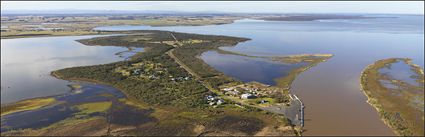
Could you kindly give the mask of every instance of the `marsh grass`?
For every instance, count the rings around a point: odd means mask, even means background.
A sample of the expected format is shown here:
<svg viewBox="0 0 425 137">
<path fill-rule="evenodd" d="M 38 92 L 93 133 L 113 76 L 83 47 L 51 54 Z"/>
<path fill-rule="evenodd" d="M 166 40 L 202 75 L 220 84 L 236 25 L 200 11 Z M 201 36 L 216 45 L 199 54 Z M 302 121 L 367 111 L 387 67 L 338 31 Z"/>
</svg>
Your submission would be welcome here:
<svg viewBox="0 0 425 137">
<path fill-rule="evenodd" d="M 39 98 L 26 100 L 15 103 L 9 105 L 1 106 L 1 116 L 18 112 L 33 110 L 46 106 L 55 102 L 56 101 L 55 98 L 50 98 Z"/>
<path fill-rule="evenodd" d="M 75 115 L 86 115 L 94 113 L 105 113 L 111 107 L 112 103 L 113 102 L 107 101 L 103 102 L 100 102 L 86 103 L 78 105 L 75 107 L 80 111 Z"/>
<path fill-rule="evenodd" d="M 412 66 L 413 70 L 404 70 L 407 71 L 412 71 L 416 72 L 419 76 L 417 81 L 419 82 L 423 81 L 424 76 L 423 73 L 417 73 L 424 71 L 419 67 L 415 67 L 410 61 L 410 59 L 402 58 L 391 58 L 377 61 L 375 63 L 368 66 L 363 71 L 361 77 L 361 85 L 362 89 L 368 98 L 368 103 L 375 107 L 384 122 L 396 132 L 397 134 L 405 136 L 422 136 L 424 133 L 424 123 L 423 114 L 424 116 L 423 107 L 418 109 L 418 108 L 411 105 L 412 101 L 417 97 L 422 98 L 422 103 L 423 101 L 424 91 L 423 82 L 418 86 L 410 85 L 405 82 L 393 79 L 387 76 L 380 73 L 378 70 L 385 67 L 390 68 L 391 64 L 400 61 L 402 61 L 411 66 Z M 388 80 L 397 86 L 401 89 L 390 89 L 385 87 L 379 80 Z"/>
</svg>

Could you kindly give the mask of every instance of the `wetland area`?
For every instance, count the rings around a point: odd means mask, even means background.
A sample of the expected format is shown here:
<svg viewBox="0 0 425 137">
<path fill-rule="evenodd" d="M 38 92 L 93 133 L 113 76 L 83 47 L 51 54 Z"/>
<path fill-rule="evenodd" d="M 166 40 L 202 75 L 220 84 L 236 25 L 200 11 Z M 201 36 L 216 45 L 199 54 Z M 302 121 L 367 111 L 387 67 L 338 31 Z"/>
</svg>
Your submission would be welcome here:
<svg viewBox="0 0 425 137">
<path fill-rule="evenodd" d="M 291 125 L 292 119 L 275 113 L 271 113 L 253 103 L 223 95 L 217 88 L 230 83 L 235 85 L 254 81 L 281 89 L 284 97 L 258 95 L 257 101 L 275 103 L 288 103 L 288 95 L 295 94 L 304 102 L 305 108 L 303 135 L 410 135 L 414 132 L 399 132 L 381 120 L 382 114 L 367 102 L 368 98 L 362 90 L 361 76 L 364 69 L 379 60 L 390 58 L 408 58 L 410 64 L 417 64 L 414 70 L 400 64 L 378 71 L 392 76 L 383 78 L 377 84 L 382 88 L 394 89 L 390 79 L 397 79 L 406 85 L 417 86 L 415 82 L 423 83 L 424 53 L 424 15 L 393 15 L 369 15 L 383 18 L 335 19 L 300 21 L 269 21 L 249 19 L 241 19 L 227 24 L 199 26 L 111 26 L 95 27 L 94 30 L 101 31 L 133 31 L 131 35 L 105 36 L 71 36 L 5 39 L 1 39 L 2 65 L 1 97 L 2 101 L 2 135 L 42 135 L 71 134 L 76 131 L 89 135 L 269 135 L 300 135 L 295 125 Z M 227 104 L 211 107 L 206 103 L 205 96 L 219 97 Z M 410 106 L 414 109 L 423 107 L 423 98 L 413 97 L 415 101 Z M 423 109 L 414 114 L 422 124 L 414 128 L 423 127 Z M 91 127 L 83 131 L 73 129 L 75 125 Z M 414 95 L 423 95 L 423 88 L 414 90 Z M 41 118 L 28 118 L 34 115 Z M 411 93 L 403 96 L 411 97 Z M 65 127 L 61 131 L 57 127 Z"/>
</svg>

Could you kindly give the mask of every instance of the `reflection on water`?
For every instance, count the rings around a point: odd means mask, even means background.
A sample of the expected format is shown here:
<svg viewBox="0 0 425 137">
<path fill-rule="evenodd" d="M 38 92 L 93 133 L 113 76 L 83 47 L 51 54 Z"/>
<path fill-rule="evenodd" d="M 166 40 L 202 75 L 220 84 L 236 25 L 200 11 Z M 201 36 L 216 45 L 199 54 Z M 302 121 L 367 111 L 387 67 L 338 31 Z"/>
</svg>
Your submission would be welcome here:
<svg viewBox="0 0 425 137">
<path fill-rule="evenodd" d="M 71 92 L 61 95 L 53 96 L 56 100 L 57 103 L 34 110 L 18 112 L 2 116 L 1 123 L 1 132 L 12 130 L 23 129 L 27 128 L 36 129 L 42 128 L 67 119 L 71 119 L 74 117 L 79 117 L 79 119 L 85 118 L 87 119 L 91 117 L 99 116 L 111 119 L 109 120 L 112 124 L 129 125 L 137 125 L 157 120 L 148 116 L 154 110 L 146 110 L 137 108 L 133 106 L 127 105 L 118 100 L 125 98 L 125 95 L 118 90 L 112 87 L 98 84 L 84 83 L 78 83 L 81 85 L 81 89 L 77 89 Z M 78 106 L 90 103 L 96 103 L 110 102 L 113 104 L 109 107 L 105 108 L 107 112 L 98 112 L 86 114 L 82 113 Z M 91 108 L 87 111 L 93 111 L 99 108 Z"/>
<path fill-rule="evenodd" d="M 72 107 L 79 104 L 90 102 L 110 101 L 113 99 L 117 99 L 125 97 L 120 91 L 115 89 L 111 87 L 101 85 L 83 84 L 81 91 L 85 91 L 78 93 L 73 92 L 62 95 L 59 95 L 54 97 L 57 101 L 61 103 L 30 111 L 25 111 L 14 113 L 8 115 L 2 116 L 1 127 L 2 125 L 1 132 L 16 129 L 33 128 L 42 128 L 70 117 L 79 111 Z M 106 97 L 105 94 L 111 95 Z"/>
<path fill-rule="evenodd" d="M 286 64 L 276 61 L 271 61 L 270 59 L 262 58 L 255 58 L 235 55 L 223 54 L 218 53 L 215 51 L 210 51 L 202 54 L 201 57 L 204 61 L 216 69 L 222 72 L 227 75 L 238 79 L 244 82 L 248 82 L 255 81 L 270 85 L 274 85 L 277 83 L 273 80 L 287 75 L 292 70 L 304 66 L 308 65 L 308 63 L 304 63 Z"/>
<path fill-rule="evenodd" d="M 61 94 L 70 90 L 66 85 L 70 83 L 69 82 L 57 79 L 49 75 L 54 70 L 70 67 L 108 63 L 124 59 L 113 55 L 116 53 L 124 50 L 127 48 L 108 46 L 86 46 L 75 41 L 75 40 L 93 37 L 94 36 L 70 36 L 68 37 L 56 37 L 34 38 L 10 39 L 1 39 L 1 103 L 8 103 L 30 98 L 37 97 Z"/>
<path fill-rule="evenodd" d="M 410 106 L 411 106 L 418 110 L 424 111 L 424 100 L 423 96 L 424 94 L 423 76 L 415 71 L 414 72 L 415 68 L 409 64 L 404 60 L 399 59 L 395 62 L 388 65 L 378 70 L 382 77 L 380 81 L 384 87 L 389 89 L 388 91 L 391 95 L 399 97 L 399 98 L 408 100 Z"/>
</svg>

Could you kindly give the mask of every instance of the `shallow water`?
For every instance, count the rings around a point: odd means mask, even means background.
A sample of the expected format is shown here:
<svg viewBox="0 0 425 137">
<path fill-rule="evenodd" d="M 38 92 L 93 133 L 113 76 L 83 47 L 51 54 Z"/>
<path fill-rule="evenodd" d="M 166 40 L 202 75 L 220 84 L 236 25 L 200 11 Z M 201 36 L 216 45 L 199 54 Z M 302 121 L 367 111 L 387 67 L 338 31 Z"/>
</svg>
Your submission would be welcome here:
<svg viewBox="0 0 425 137">
<path fill-rule="evenodd" d="M 101 102 L 113 102 L 109 109 L 112 111 L 102 112 L 98 112 L 86 115 L 85 117 L 102 116 L 106 118 L 110 118 L 110 122 L 113 124 L 128 125 L 137 125 L 157 120 L 148 116 L 154 110 L 148 110 L 140 109 L 136 107 L 127 105 L 117 100 L 126 98 L 122 92 L 110 86 L 98 84 L 86 83 L 79 82 L 78 84 L 81 85 L 81 89 L 76 89 L 80 92 L 73 91 L 62 95 L 52 96 L 58 102 L 35 110 L 18 112 L 2 116 L 1 121 L 1 132 L 13 130 L 29 128 L 34 129 L 39 129 L 72 117 L 76 116 L 79 111 L 76 106 L 88 103 Z"/>
<path fill-rule="evenodd" d="M 74 40 L 81 39 L 90 38 L 95 36 L 66 36 L 64 37 L 23 38 L 13 39 L 1 39 L 1 103 L 8 103 L 30 98 L 54 95 L 62 94 L 69 91 L 68 81 L 57 79 L 49 75 L 51 71 L 64 68 L 108 63 L 122 60 L 134 54 L 134 52 L 128 53 L 122 58 L 113 54 L 122 51 L 126 51 L 128 48 L 109 46 L 86 46 Z"/>
<path fill-rule="evenodd" d="M 403 61 L 398 61 L 394 63 L 393 63 L 388 67 L 383 68 L 379 69 L 379 72 L 384 75 L 389 76 L 391 79 L 400 80 L 414 86 L 420 86 L 421 83 L 420 83 L 416 81 L 418 76 L 414 71 L 410 71 L 413 69 L 409 64 L 407 64 Z"/>
<path fill-rule="evenodd" d="M 380 81 L 383 86 L 389 89 L 388 91 L 391 95 L 396 96 L 402 99 L 406 99 L 409 101 L 409 105 L 418 110 L 423 112 L 424 108 L 423 95 L 424 95 L 423 86 L 424 86 L 422 82 L 418 82 L 423 80 L 421 76 L 415 70 L 411 65 L 402 60 L 397 60 L 396 62 L 389 64 L 385 67 L 381 68 L 378 70 L 381 75 L 386 77 L 385 79 Z M 418 116 L 418 120 L 419 122 L 422 116 Z M 397 82 L 393 82 L 395 79 Z M 399 81 L 404 82 L 402 83 L 398 82 Z"/>
<path fill-rule="evenodd" d="M 395 57 L 406 58 L 412 58 L 414 63 L 424 68 L 424 15 L 368 15 L 375 16 L 395 17 L 391 18 L 345 20 L 330 20 L 295 22 L 275 21 L 241 20 L 232 24 L 203 26 L 165 27 L 133 26 L 113 26 L 96 28 L 107 30 L 134 30 L 147 29 L 168 30 L 192 33 L 226 35 L 251 38 L 253 40 L 238 44 L 234 47 L 226 47 L 221 49 L 239 52 L 250 55 L 262 55 L 266 56 L 279 55 L 287 55 L 307 53 L 318 53 L 335 54 L 332 58 L 305 72 L 301 73 L 293 83 L 291 92 L 295 93 L 302 99 L 306 106 L 305 112 L 306 114 L 305 135 L 395 135 L 381 120 L 376 111 L 366 102 L 367 98 L 360 89 L 360 83 L 359 79 L 361 71 L 368 65 L 373 63 L 377 60 Z M 219 64 L 214 60 L 208 60 L 209 57 L 214 58 L 216 54 L 204 54 L 207 63 L 221 69 L 221 71 L 232 70 L 227 74 L 237 74 L 247 68 L 225 64 Z M 266 79 L 272 80 L 280 72 L 268 71 L 268 68 L 257 67 L 259 72 L 265 73 Z M 248 79 L 255 79 L 256 75 L 251 78 L 247 75 Z"/>
</svg>

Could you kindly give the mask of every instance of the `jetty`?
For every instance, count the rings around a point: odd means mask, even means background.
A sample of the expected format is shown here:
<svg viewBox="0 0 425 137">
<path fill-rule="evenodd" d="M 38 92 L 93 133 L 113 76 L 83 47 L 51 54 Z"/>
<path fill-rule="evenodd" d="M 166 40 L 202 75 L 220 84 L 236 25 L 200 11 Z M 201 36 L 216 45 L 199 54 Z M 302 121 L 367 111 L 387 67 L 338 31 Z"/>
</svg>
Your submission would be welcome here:
<svg viewBox="0 0 425 137">
<path fill-rule="evenodd" d="M 297 96 L 297 95 L 294 94 L 293 97 L 294 95 L 295 100 L 299 101 L 300 105 L 301 105 L 300 110 L 300 116 L 301 114 L 300 119 L 300 124 L 301 128 L 304 127 L 304 109 L 305 107 L 303 103 Z"/>
</svg>

